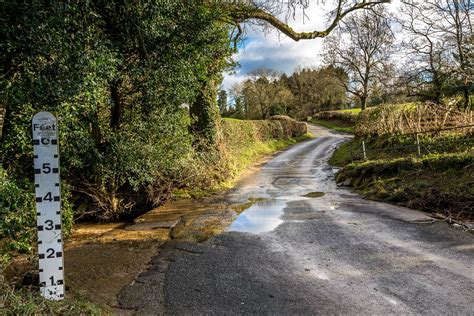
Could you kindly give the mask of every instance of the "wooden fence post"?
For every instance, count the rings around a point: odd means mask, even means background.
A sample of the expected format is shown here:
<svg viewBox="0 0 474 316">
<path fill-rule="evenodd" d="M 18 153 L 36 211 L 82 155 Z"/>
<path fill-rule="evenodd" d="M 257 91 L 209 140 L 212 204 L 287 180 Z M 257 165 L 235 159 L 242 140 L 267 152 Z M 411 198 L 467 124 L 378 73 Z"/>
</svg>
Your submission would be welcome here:
<svg viewBox="0 0 474 316">
<path fill-rule="evenodd" d="M 421 151 L 419 138 L 419 134 L 417 132 L 416 134 L 416 138 L 417 148 L 418 156 L 421 157 Z"/>
<path fill-rule="evenodd" d="M 365 145 L 365 141 L 363 139 L 362 142 L 363 154 L 364 160 L 367 160 L 366 149 Z"/>
</svg>

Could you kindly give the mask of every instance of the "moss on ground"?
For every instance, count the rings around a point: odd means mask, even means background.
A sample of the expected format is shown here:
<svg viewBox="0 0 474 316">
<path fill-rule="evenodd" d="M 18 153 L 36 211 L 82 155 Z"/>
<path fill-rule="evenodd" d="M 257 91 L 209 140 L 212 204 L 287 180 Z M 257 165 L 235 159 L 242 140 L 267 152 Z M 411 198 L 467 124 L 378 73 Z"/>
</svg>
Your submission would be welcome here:
<svg viewBox="0 0 474 316">
<path fill-rule="evenodd" d="M 334 152 L 332 156 L 330 157 L 329 162 L 331 165 L 339 167 L 343 167 L 348 164 L 352 162 L 352 146 L 354 145 L 354 141 L 349 141 L 351 142 L 346 142 L 341 144 Z"/>
</svg>

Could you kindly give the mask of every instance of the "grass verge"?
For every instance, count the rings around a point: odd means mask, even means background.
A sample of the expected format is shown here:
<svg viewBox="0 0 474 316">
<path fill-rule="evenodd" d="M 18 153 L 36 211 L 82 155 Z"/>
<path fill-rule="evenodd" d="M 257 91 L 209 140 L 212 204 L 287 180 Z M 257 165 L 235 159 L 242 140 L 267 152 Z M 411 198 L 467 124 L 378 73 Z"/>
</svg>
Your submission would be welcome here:
<svg viewBox="0 0 474 316">
<path fill-rule="evenodd" d="M 305 140 L 310 139 L 314 137 L 310 132 L 303 135 L 296 137 L 284 139 L 273 139 L 261 141 L 255 141 L 246 145 L 243 145 L 241 149 L 233 148 L 229 148 L 228 157 L 229 177 L 225 181 L 206 189 L 194 188 L 196 189 L 177 190 L 173 192 L 175 197 L 196 198 L 202 198 L 214 193 L 228 189 L 233 187 L 241 174 L 244 171 L 260 159 L 266 156 Z"/>
<path fill-rule="evenodd" d="M 271 154 L 305 140 L 310 139 L 314 137 L 311 133 L 307 133 L 301 136 L 287 139 L 279 139 L 257 142 L 254 145 L 242 150 L 240 154 L 234 155 L 230 158 L 230 162 L 232 173 L 231 179 L 220 184 L 217 188 L 229 188 L 233 186 L 241 173 L 250 166 L 264 156 Z"/>
<path fill-rule="evenodd" d="M 354 140 L 340 146 L 330 159 L 330 163 L 339 167 L 343 167 L 337 176 L 337 181 L 342 182 L 348 179 L 355 191 L 370 199 L 388 202 L 430 212 L 442 213 L 450 217 L 474 218 L 474 156 L 472 150 L 465 148 L 460 152 L 427 154 L 420 158 L 413 156 L 398 157 L 393 153 L 381 150 L 378 154 L 379 158 L 367 161 L 361 161 L 351 162 L 351 148 L 358 147 L 358 140 Z M 384 149 L 384 143 L 379 143 L 379 149 Z"/>
</svg>

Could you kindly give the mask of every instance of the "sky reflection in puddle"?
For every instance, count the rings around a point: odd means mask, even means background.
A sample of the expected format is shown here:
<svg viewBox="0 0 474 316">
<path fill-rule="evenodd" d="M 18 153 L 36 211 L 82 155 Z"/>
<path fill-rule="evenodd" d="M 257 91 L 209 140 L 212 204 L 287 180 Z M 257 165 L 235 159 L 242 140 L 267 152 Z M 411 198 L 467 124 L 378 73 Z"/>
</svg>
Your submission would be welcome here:
<svg viewBox="0 0 474 316">
<path fill-rule="evenodd" d="M 284 222 L 279 218 L 284 214 L 283 210 L 287 204 L 284 201 L 272 200 L 270 201 L 265 201 L 257 202 L 253 205 L 241 213 L 231 225 L 229 231 L 256 233 L 270 232 Z"/>
</svg>

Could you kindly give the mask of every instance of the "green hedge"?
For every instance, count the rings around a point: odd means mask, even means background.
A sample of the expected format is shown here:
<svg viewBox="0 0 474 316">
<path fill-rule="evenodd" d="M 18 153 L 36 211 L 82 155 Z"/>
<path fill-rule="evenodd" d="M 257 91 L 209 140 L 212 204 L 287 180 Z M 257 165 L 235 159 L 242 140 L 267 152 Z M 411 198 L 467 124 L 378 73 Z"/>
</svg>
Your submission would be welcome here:
<svg viewBox="0 0 474 316">
<path fill-rule="evenodd" d="M 256 141 L 265 141 L 273 139 L 286 139 L 300 137 L 308 132 L 306 124 L 289 119 L 281 119 L 277 118 L 269 120 L 245 120 L 231 119 L 227 118 L 222 120 L 221 127 L 223 135 L 223 140 L 226 145 L 232 148 L 242 148 Z"/>
</svg>

